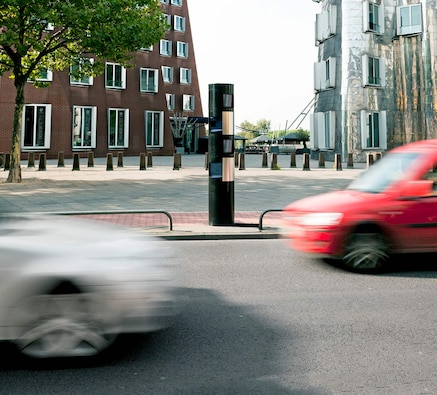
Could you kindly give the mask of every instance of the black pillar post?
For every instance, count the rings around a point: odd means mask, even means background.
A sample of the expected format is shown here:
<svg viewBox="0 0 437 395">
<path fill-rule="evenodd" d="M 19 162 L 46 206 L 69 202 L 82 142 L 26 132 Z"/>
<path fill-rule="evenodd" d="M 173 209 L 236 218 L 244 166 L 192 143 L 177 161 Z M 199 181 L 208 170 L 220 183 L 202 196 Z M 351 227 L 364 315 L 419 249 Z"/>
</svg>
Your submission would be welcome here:
<svg viewBox="0 0 437 395">
<path fill-rule="evenodd" d="M 234 225 L 234 181 L 235 163 L 234 152 L 235 148 L 234 143 L 234 92 L 232 84 L 209 84 L 209 121 L 210 129 L 208 143 L 209 167 L 209 224 L 214 226 L 227 225 Z"/>
</svg>

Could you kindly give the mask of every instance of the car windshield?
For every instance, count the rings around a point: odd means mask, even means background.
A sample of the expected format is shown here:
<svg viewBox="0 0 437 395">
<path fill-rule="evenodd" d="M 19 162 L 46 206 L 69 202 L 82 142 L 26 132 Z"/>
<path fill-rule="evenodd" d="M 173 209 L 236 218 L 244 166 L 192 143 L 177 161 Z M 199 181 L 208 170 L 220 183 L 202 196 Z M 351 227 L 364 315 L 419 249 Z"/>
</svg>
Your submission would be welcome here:
<svg viewBox="0 0 437 395">
<path fill-rule="evenodd" d="M 387 154 L 382 160 L 378 161 L 362 174 L 348 186 L 348 189 L 371 193 L 381 193 L 386 189 L 394 182 L 402 178 L 414 162 L 419 155 L 419 153 L 410 152 L 408 153 L 395 153 Z"/>
</svg>

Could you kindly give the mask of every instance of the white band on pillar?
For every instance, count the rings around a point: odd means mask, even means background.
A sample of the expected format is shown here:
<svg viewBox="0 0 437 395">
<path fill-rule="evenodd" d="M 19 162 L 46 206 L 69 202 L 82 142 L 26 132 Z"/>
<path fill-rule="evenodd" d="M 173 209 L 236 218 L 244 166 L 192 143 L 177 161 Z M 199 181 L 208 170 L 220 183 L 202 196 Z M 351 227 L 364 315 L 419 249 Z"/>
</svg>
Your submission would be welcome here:
<svg viewBox="0 0 437 395">
<path fill-rule="evenodd" d="M 222 160 L 222 181 L 225 182 L 234 182 L 235 157 L 224 157 Z"/>
<path fill-rule="evenodd" d="M 230 111 L 223 111 L 222 114 L 222 134 L 225 135 L 234 135 L 234 112 Z"/>
</svg>

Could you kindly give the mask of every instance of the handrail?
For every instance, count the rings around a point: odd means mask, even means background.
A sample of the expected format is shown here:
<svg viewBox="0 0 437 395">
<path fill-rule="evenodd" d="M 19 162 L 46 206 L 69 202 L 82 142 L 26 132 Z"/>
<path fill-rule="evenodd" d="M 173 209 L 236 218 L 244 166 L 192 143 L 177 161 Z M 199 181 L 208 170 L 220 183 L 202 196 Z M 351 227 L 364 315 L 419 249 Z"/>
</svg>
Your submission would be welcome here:
<svg viewBox="0 0 437 395">
<path fill-rule="evenodd" d="M 266 214 L 270 212 L 281 212 L 284 210 L 282 209 L 270 209 L 263 211 L 260 216 L 259 220 L 259 224 L 258 228 L 261 232 L 262 231 L 263 225 L 263 218 L 265 215 Z"/>
<path fill-rule="evenodd" d="M 171 215 L 169 212 L 162 210 L 108 210 L 104 211 L 81 211 L 59 212 L 44 212 L 38 214 L 51 215 L 90 215 L 125 214 L 164 214 L 168 218 L 169 222 L 169 230 L 172 231 L 173 229 L 173 220 Z"/>
</svg>

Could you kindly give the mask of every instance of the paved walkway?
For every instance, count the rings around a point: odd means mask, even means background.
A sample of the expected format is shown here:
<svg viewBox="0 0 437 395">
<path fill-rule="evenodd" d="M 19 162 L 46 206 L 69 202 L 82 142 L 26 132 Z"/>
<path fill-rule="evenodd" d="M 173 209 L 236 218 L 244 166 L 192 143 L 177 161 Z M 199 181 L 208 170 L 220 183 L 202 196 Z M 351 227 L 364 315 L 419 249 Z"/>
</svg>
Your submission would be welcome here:
<svg viewBox="0 0 437 395">
<path fill-rule="evenodd" d="M 210 226 L 208 210 L 208 172 L 205 168 L 205 155 L 183 155 L 181 170 L 173 170 L 173 157 L 153 157 L 153 166 L 139 171 L 139 157 L 124 157 L 123 167 L 118 167 L 115 158 L 113 171 L 106 171 L 106 158 L 95 158 L 93 167 L 87 167 L 87 158 L 81 159 L 80 171 L 72 171 L 72 160 L 65 160 L 65 167 L 57 167 L 57 160 L 48 160 L 46 171 L 38 171 L 38 160 L 33 168 L 27 168 L 27 162 L 22 163 L 22 184 L 5 183 L 8 173 L 0 168 L 0 213 L 27 212 L 61 213 L 80 213 L 115 224 L 126 225 L 168 238 L 271 237 L 277 237 L 280 225 L 280 212 L 268 212 L 263 218 L 263 230 L 258 229 L 261 214 L 267 210 L 284 208 L 289 202 L 310 195 L 344 187 L 364 169 L 365 164 L 356 164 L 353 169 L 334 170 L 334 164 L 326 161 L 325 168 L 318 168 L 318 161 L 311 161 L 311 171 L 302 171 L 302 156 L 297 156 L 297 167 L 290 168 L 290 155 L 278 155 L 279 171 L 262 167 L 262 154 L 247 154 L 245 158 L 246 170 L 235 169 L 235 226 Z M 173 223 L 173 228 L 170 232 L 169 218 L 164 213 L 146 214 L 143 211 L 164 211 L 169 214 Z"/>
</svg>

